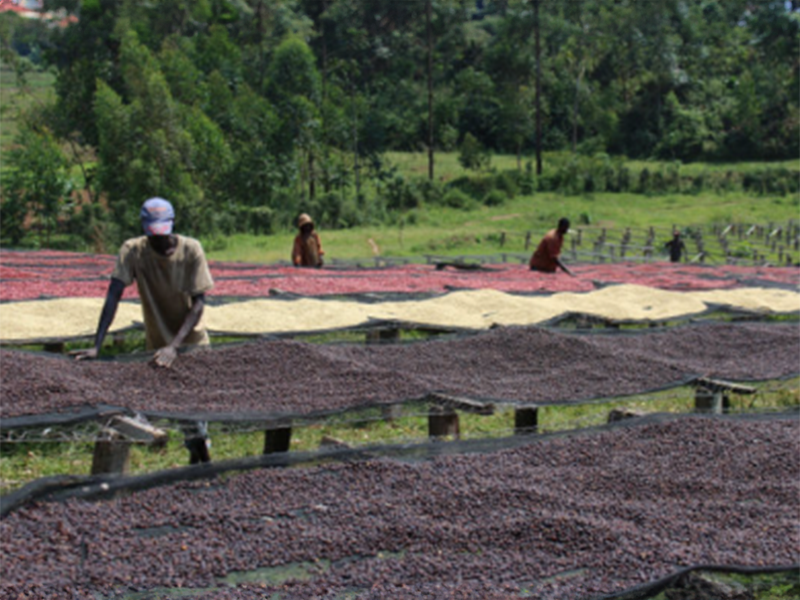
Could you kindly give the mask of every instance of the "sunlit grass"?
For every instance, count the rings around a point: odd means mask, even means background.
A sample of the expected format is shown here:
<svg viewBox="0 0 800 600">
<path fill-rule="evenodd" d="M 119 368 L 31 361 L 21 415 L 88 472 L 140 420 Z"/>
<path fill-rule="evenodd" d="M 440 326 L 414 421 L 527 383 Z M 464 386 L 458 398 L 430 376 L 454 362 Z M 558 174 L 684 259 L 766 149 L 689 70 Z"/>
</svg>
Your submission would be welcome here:
<svg viewBox="0 0 800 600">
<path fill-rule="evenodd" d="M 674 225 L 681 228 L 716 223 L 761 224 L 787 222 L 800 214 L 800 205 L 794 196 L 753 198 L 749 196 L 708 192 L 690 196 L 673 194 L 658 196 L 604 193 L 587 196 L 565 196 L 553 193 L 542 193 L 531 196 L 519 196 L 498 207 L 481 207 L 467 211 L 428 206 L 413 211 L 413 224 L 370 226 L 341 230 L 319 229 L 328 266 L 335 260 L 372 260 L 377 255 L 385 257 L 404 257 L 423 259 L 425 255 L 497 255 L 501 253 L 526 253 L 525 242 L 529 231 L 534 243 L 563 216 L 570 218 L 575 228 L 580 227 L 588 234 L 607 228 L 610 240 L 619 237 L 630 227 L 638 242 L 652 226 L 659 240 L 667 241 Z M 250 262 L 263 264 L 288 263 L 295 232 L 288 231 L 266 236 L 238 234 L 224 240 L 203 240 L 207 255 L 214 260 Z"/>
</svg>

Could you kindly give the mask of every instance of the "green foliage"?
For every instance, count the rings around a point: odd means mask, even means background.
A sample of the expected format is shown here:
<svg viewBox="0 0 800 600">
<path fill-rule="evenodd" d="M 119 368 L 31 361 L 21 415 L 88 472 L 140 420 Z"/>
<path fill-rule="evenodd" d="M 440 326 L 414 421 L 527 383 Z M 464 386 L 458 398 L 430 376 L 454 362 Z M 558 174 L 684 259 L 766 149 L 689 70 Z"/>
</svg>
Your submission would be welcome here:
<svg viewBox="0 0 800 600">
<path fill-rule="evenodd" d="M 450 188 L 445 194 L 442 201 L 445 206 L 465 210 L 472 209 L 475 205 L 475 200 L 466 193 L 457 188 Z"/>
<path fill-rule="evenodd" d="M 460 164 L 466 169 L 479 171 L 488 168 L 490 161 L 490 155 L 482 146 L 472 133 L 466 133 L 460 147 L 459 160 Z"/>
<path fill-rule="evenodd" d="M 422 196 L 413 181 L 410 181 L 400 174 L 396 174 L 387 180 L 384 187 L 386 201 L 388 209 L 403 211 L 417 207 L 421 204 Z"/>
<path fill-rule="evenodd" d="M 49 244 L 58 222 L 65 199 L 70 195 L 73 185 L 68 172 L 68 162 L 50 130 L 27 122 L 18 131 L 15 147 L 8 152 L 4 160 L 2 203 L 0 209 L 2 242 L 17 245 L 22 240 L 26 228 L 25 220 L 29 215 L 39 230 L 39 244 Z"/>
<path fill-rule="evenodd" d="M 0 37 L 3 41 L 0 52 L 3 61 L 14 65 L 16 70 L 29 70 L 43 62 L 43 53 L 50 43 L 49 26 L 41 20 L 25 18 L 11 11 L 0 13 Z"/>
<path fill-rule="evenodd" d="M 473 199 L 478 200 L 482 199 L 488 194 L 495 189 L 495 177 L 491 175 L 466 175 L 455 179 L 448 184 L 448 188 L 458 190 L 465 193 Z"/>
<path fill-rule="evenodd" d="M 692 161 L 793 159 L 800 155 L 800 77 L 794 59 L 800 52 L 800 19 L 784 3 L 770 0 L 754 11 L 747 2 L 604 2 L 540 3 L 542 149 L 561 153 L 539 176 L 519 165 L 536 150 L 535 117 L 537 72 L 533 44 L 534 17 L 529 2 L 486 3 L 482 9 L 452 0 L 432 2 L 431 39 L 433 137 L 438 179 L 426 182 L 421 173 L 388 174 L 380 158 L 389 151 L 414 151 L 428 144 L 428 29 L 422 0 L 381 4 L 364 0 L 274 3 L 89 0 L 80 4 L 80 20 L 67 28 L 47 29 L 0 14 L 1 58 L 25 80 L 39 62 L 55 70 L 58 106 L 43 120 L 58 143 L 97 158 L 96 176 L 87 190 L 93 198 L 106 197 L 111 213 L 104 233 L 115 242 L 137 230 L 135 211 L 145 197 L 158 194 L 175 202 L 183 230 L 199 235 L 258 226 L 251 218 L 228 221 L 216 215 L 257 207 L 269 207 L 274 231 L 288 225 L 301 206 L 308 206 L 330 227 L 349 227 L 356 223 L 394 222 L 405 211 L 463 201 L 445 190 L 448 181 L 438 171 L 442 151 L 458 151 L 461 167 L 474 173 L 490 174 L 490 156 L 514 155 L 517 173 L 492 173 L 496 180 L 460 188 L 477 202 L 494 204 L 519 194 L 556 192 L 567 195 L 618 193 L 665 194 L 744 193 L 785 198 L 798 192 L 797 166 L 769 173 L 737 167 L 728 175 L 712 167 L 692 168 Z M 53 0 L 48 7 L 76 10 L 76 0 Z M 4 213 L 19 221 L 20 208 L 5 199 Z M 661 164 L 635 165 L 623 157 L 666 160 Z"/>
<path fill-rule="evenodd" d="M 498 189 L 494 189 L 487 194 L 483 199 L 483 204 L 487 206 L 499 206 L 505 203 L 508 199 L 508 195 L 503 191 Z"/>
<path fill-rule="evenodd" d="M 273 221 L 274 212 L 271 208 L 264 206 L 259 206 L 255 207 L 244 207 L 240 212 L 241 217 L 246 225 L 246 230 L 256 234 L 265 235 L 273 233 L 274 224 Z"/>
<path fill-rule="evenodd" d="M 18 246 L 26 234 L 25 218 L 28 212 L 28 208 L 21 194 L 17 194 L 7 193 L 7 185 L 4 181 L 3 186 L 6 192 L 0 200 L 0 244 L 13 247 Z"/>
<path fill-rule="evenodd" d="M 495 189 L 505 194 L 506 199 L 512 199 L 518 194 L 518 186 L 517 179 L 519 175 L 517 171 L 501 171 L 494 176 L 494 185 Z"/>
</svg>

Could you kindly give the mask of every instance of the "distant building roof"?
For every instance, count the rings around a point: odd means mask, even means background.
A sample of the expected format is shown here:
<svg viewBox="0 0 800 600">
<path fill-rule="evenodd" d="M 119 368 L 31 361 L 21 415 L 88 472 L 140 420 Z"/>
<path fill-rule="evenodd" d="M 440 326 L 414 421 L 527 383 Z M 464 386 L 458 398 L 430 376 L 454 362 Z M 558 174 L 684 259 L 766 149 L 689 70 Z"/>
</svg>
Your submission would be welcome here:
<svg viewBox="0 0 800 600">
<path fill-rule="evenodd" d="M 13 12 L 24 18 L 38 19 L 59 27 L 65 27 L 70 24 L 78 22 L 78 17 L 61 10 L 54 12 L 43 12 L 43 0 L 0 0 L 0 13 L 5 12 Z"/>
</svg>

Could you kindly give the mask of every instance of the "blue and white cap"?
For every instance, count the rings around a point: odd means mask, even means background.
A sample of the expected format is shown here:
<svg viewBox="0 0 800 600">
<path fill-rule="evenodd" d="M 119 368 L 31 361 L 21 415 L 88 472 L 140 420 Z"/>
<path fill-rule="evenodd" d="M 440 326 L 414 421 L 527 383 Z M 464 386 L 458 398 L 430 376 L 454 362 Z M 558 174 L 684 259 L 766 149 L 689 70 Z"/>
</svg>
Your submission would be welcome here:
<svg viewBox="0 0 800 600">
<path fill-rule="evenodd" d="M 145 234 L 149 236 L 160 235 L 168 235 L 172 233 L 174 218 L 174 210 L 170 202 L 160 197 L 154 197 L 145 201 L 140 212 L 140 216 Z"/>
</svg>

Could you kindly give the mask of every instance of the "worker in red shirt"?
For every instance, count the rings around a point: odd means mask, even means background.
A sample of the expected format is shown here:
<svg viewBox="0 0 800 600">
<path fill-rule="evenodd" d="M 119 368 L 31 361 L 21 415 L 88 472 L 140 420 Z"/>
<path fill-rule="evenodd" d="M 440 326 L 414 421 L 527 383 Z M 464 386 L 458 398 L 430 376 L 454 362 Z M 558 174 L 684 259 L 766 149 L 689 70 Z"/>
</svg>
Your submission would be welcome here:
<svg viewBox="0 0 800 600">
<path fill-rule="evenodd" d="M 563 263 L 560 259 L 560 255 L 564 240 L 564 236 L 570 228 L 570 221 L 566 218 L 560 218 L 557 228 L 550 231 L 543 237 L 531 258 L 529 265 L 531 270 L 539 271 L 549 273 L 555 272 L 557 267 L 561 269 L 566 273 L 574 277 L 574 275 Z"/>
</svg>

